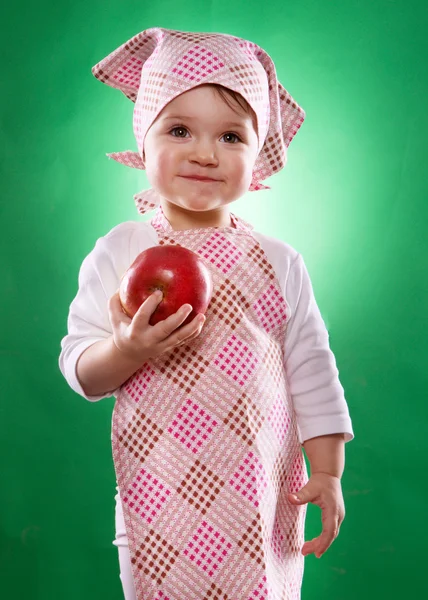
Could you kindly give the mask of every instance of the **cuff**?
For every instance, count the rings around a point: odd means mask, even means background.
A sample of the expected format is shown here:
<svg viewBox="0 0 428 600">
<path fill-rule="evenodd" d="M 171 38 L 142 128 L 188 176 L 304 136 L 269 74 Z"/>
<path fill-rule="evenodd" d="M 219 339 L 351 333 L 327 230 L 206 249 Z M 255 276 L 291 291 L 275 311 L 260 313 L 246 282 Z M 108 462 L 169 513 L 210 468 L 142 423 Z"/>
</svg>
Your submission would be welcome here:
<svg viewBox="0 0 428 600">
<path fill-rule="evenodd" d="M 352 425 L 350 418 L 337 419 L 326 416 L 321 418 L 319 416 L 316 423 L 303 427 L 299 427 L 300 443 L 312 438 L 320 436 L 338 433 L 343 433 L 344 435 L 345 442 L 348 442 L 354 439 L 354 435 Z"/>
<path fill-rule="evenodd" d="M 96 342 L 105 340 L 105 338 L 101 337 L 100 338 L 86 339 L 76 347 L 72 351 L 68 357 L 65 372 L 66 378 L 71 388 L 77 393 L 89 401 L 93 402 L 116 395 L 120 388 L 116 390 L 100 395 L 90 396 L 85 393 L 77 377 L 76 368 L 78 360 L 81 355 L 85 350 Z"/>
</svg>

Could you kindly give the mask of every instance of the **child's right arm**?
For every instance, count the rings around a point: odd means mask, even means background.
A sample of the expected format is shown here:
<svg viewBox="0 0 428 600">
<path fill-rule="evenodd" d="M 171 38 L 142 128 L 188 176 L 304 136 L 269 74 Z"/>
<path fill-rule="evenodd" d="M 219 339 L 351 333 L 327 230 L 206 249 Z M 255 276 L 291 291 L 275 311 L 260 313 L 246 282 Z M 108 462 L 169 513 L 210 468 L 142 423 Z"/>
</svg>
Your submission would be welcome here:
<svg viewBox="0 0 428 600">
<path fill-rule="evenodd" d="M 62 339 L 59 360 L 59 368 L 70 387 L 78 394 L 91 402 L 117 395 L 122 384 L 141 368 L 148 358 L 173 349 L 175 345 L 183 343 L 186 336 L 186 343 L 201 332 L 196 318 L 187 325 L 174 332 L 186 317 L 176 314 L 152 327 L 147 323 L 159 300 L 149 297 L 131 321 L 123 311 L 119 301 L 118 290 L 123 274 L 139 253 L 157 244 L 157 238 L 153 228 L 149 224 L 130 221 L 118 225 L 106 235 L 98 239 L 93 249 L 83 260 L 79 272 L 77 293 L 70 305 L 67 322 L 67 333 Z"/>
<path fill-rule="evenodd" d="M 169 352 L 175 347 L 188 342 L 199 335 L 205 320 L 204 315 L 199 315 L 188 324 L 177 331 L 174 331 L 186 318 L 193 308 L 188 304 L 184 305 L 174 314 L 152 327 L 149 323 L 149 319 L 163 297 L 152 294 L 141 306 L 132 320 L 121 309 L 118 290 L 109 300 L 108 308 L 110 321 L 113 331 L 111 336 L 88 347 L 79 358 L 76 367 L 76 374 L 84 392 L 89 396 L 96 396 L 105 394 L 118 388 L 142 366 L 148 359 L 157 357 L 165 352 Z"/>
</svg>

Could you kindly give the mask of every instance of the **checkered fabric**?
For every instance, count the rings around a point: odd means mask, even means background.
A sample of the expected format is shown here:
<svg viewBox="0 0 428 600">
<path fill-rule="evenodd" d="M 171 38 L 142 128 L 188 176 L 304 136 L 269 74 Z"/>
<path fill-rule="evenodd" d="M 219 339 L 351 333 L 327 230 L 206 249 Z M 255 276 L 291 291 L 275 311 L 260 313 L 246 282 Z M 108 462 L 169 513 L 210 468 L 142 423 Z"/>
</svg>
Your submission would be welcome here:
<svg viewBox="0 0 428 600">
<path fill-rule="evenodd" d="M 219 84 L 241 94 L 253 109 L 257 117 L 258 125 L 259 154 L 254 167 L 252 180 L 249 191 L 253 191 L 270 188 L 260 183 L 284 167 L 287 161 L 287 148 L 305 119 L 305 112 L 278 81 L 273 61 L 263 49 L 254 43 L 228 34 L 184 32 L 155 27 L 142 31 L 116 49 L 92 68 L 93 75 L 102 82 L 121 91 L 135 103 L 133 123 L 138 152 L 129 151 L 109 153 L 109 157 L 129 167 L 145 169 L 142 157 L 145 134 L 164 107 L 177 96 L 201 84 Z M 151 190 L 146 190 L 134 196 L 139 212 L 143 213 L 158 206 L 160 198 Z"/>
<path fill-rule="evenodd" d="M 232 213 L 233 226 L 174 231 L 159 206 L 151 223 L 156 230 L 160 244 L 181 245 L 199 254 L 213 275 L 214 290 L 202 333 L 192 341 L 145 363 L 121 388 L 114 407 L 112 426 L 112 447 L 116 474 L 123 508 L 137 600 L 299 600 L 303 573 L 304 559 L 300 551 L 304 541 L 305 506 L 293 506 L 287 500 L 287 493 L 298 491 L 308 480 L 302 449 L 298 439 L 296 419 L 285 373 L 283 354 L 288 311 L 273 268 L 252 232 L 252 226 Z"/>
</svg>

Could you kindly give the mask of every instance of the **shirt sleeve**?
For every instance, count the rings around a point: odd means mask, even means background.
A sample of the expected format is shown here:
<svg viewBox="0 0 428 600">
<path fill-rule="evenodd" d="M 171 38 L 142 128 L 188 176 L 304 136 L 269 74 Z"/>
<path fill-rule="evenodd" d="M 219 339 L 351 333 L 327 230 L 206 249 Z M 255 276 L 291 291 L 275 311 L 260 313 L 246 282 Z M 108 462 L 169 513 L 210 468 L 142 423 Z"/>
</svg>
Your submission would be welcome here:
<svg viewBox="0 0 428 600">
<path fill-rule="evenodd" d="M 312 284 L 302 256 L 298 253 L 289 270 L 285 291 L 286 300 L 290 304 L 291 314 L 286 332 L 284 358 L 289 390 L 292 397 L 296 415 L 301 443 L 314 437 L 337 433 L 345 433 L 345 441 L 350 441 L 354 436 L 348 408 L 344 395 L 344 390 L 340 382 L 335 357 L 329 346 L 329 335 L 315 299 Z"/>
<path fill-rule="evenodd" d="M 120 284 L 120 273 L 117 268 L 117 262 L 114 261 L 105 238 L 100 238 L 91 252 L 84 260 L 79 271 L 78 282 L 78 291 L 70 306 L 67 323 L 68 333 L 61 341 L 61 352 L 59 358 L 59 367 L 68 384 L 77 394 L 92 402 L 118 394 L 118 390 L 112 390 L 98 396 L 88 396 L 84 392 L 76 374 L 76 365 L 79 357 L 89 346 L 112 335 L 112 330 L 108 313 L 108 301 L 118 288 Z"/>
</svg>

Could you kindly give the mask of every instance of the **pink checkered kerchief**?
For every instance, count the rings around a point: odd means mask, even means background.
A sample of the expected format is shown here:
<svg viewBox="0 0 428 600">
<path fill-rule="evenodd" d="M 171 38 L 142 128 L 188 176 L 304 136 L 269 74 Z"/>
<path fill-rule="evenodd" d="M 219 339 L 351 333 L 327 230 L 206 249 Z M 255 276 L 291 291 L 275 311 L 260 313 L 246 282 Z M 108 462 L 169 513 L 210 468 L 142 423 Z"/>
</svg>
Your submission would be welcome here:
<svg viewBox="0 0 428 600">
<path fill-rule="evenodd" d="M 254 43 L 228 34 L 184 32 L 155 27 L 142 31 L 116 49 L 92 68 L 93 75 L 102 82 L 120 90 L 135 103 L 133 125 L 138 151 L 113 152 L 106 155 L 121 163 L 132 168 L 144 169 L 143 154 L 143 144 L 146 133 L 164 107 L 178 95 L 199 85 L 212 83 L 221 85 L 241 94 L 256 113 L 258 126 L 259 153 L 254 166 L 252 181 L 248 191 L 253 191 L 270 188 L 260 183 L 284 167 L 287 161 L 287 148 L 305 119 L 305 112 L 278 81 L 273 61 L 263 49 Z M 160 199 L 156 191 L 151 188 L 133 196 L 139 212 L 144 213 L 157 207 Z"/>
</svg>

